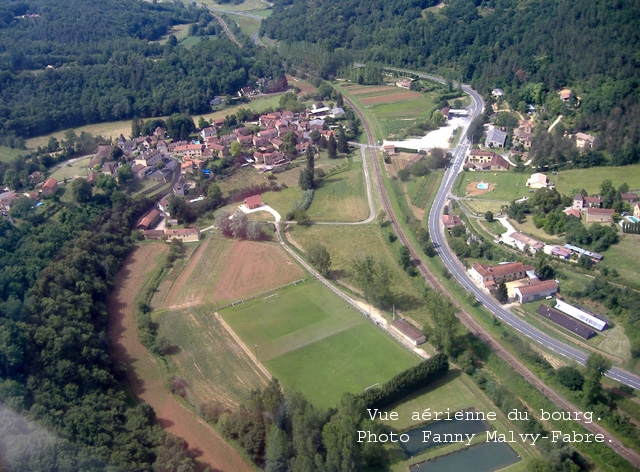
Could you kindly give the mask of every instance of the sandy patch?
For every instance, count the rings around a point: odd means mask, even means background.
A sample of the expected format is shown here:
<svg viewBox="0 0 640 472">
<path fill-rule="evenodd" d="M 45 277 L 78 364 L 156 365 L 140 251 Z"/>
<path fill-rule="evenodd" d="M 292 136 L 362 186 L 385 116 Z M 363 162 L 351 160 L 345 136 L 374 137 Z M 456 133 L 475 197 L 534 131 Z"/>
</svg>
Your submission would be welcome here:
<svg viewBox="0 0 640 472">
<path fill-rule="evenodd" d="M 472 182 L 467 185 L 465 190 L 467 196 L 471 196 L 471 197 L 480 195 L 494 190 L 496 186 L 496 184 L 494 183 L 490 183 L 488 188 L 486 189 L 481 189 L 477 187 L 478 182 Z"/>
<path fill-rule="evenodd" d="M 300 279 L 304 277 L 304 272 L 278 245 L 247 241 L 234 241 L 226 254 L 226 259 L 223 265 L 224 271 L 215 288 L 213 297 L 216 302 L 239 300 L 280 286 Z"/>
</svg>

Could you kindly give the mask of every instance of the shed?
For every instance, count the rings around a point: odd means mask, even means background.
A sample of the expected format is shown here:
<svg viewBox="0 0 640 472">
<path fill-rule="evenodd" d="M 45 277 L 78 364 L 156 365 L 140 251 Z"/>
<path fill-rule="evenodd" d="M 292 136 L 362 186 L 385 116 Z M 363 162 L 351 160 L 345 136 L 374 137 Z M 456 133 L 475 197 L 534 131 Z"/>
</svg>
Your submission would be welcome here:
<svg viewBox="0 0 640 472">
<path fill-rule="evenodd" d="M 416 346 L 425 342 L 426 342 L 426 336 L 416 328 L 404 321 L 405 320 L 396 319 L 391 322 L 391 326 L 397 330 L 401 334 L 413 342 Z"/>
</svg>

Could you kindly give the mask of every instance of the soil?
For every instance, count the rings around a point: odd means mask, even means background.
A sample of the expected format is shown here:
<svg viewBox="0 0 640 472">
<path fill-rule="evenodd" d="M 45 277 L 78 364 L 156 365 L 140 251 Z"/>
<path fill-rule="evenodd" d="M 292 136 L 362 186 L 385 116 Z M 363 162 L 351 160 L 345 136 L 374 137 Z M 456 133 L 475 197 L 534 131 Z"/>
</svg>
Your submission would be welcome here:
<svg viewBox="0 0 640 472">
<path fill-rule="evenodd" d="M 156 361 L 139 341 L 135 319 L 135 298 L 142 286 L 146 275 L 153 267 L 156 256 L 168 250 L 168 245 L 163 243 L 139 245 L 130 254 L 115 280 L 114 290 L 110 298 L 108 307 L 109 317 L 108 331 L 112 340 L 114 359 L 126 366 L 127 376 L 133 394 L 139 401 L 148 403 L 155 411 L 158 423 L 165 431 L 185 439 L 190 449 L 197 457 L 199 469 L 203 470 L 207 466 L 214 470 L 234 472 L 251 472 L 252 470 L 234 449 L 225 442 L 216 431 L 169 393 L 165 385 L 162 372 Z"/>
<path fill-rule="evenodd" d="M 360 99 L 360 102 L 365 105 L 371 105 L 375 104 L 391 102 L 416 99 L 421 98 L 421 94 L 417 92 L 409 91 L 409 92 L 384 95 L 376 97 L 372 97 L 364 98 Z"/>
<path fill-rule="evenodd" d="M 303 278 L 306 273 L 277 245 L 246 241 L 234 241 L 227 252 L 224 266 L 225 270 L 215 288 L 213 299 L 217 301 L 230 301 L 239 300 L 255 294 L 260 293 Z"/>
<path fill-rule="evenodd" d="M 466 187 L 466 195 L 471 197 L 480 195 L 494 190 L 496 186 L 496 184 L 492 183 L 489 184 L 489 188 L 487 189 L 481 189 L 477 188 L 477 186 L 478 182 L 470 182 Z"/>
</svg>

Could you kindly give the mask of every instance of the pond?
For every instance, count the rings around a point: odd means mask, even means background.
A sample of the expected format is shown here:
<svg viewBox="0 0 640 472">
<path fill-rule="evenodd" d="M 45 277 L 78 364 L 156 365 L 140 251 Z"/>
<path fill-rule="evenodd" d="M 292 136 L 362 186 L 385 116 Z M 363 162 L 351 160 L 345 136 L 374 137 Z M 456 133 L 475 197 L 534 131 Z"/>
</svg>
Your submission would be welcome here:
<svg viewBox="0 0 640 472">
<path fill-rule="evenodd" d="M 464 440 L 465 445 L 468 442 L 465 435 L 480 434 L 484 436 L 486 431 L 491 430 L 490 426 L 486 421 L 480 420 L 442 420 L 404 432 L 409 435 L 409 441 L 399 443 L 408 456 L 413 456 L 423 451 L 432 447 L 446 444 L 453 441 L 448 441 L 434 442 L 435 435 L 440 435 L 441 439 L 443 434 L 459 435 L 456 442 Z M 426 442 L 424 431 L 430 431 L 429 438 Z"/>
<path fill-rule="evenodd" d="M 504 468 L 521 460 L 515 451 L 506 443 L 486 442 L 456 452 L 427 461 L 416 464 L 409 467 L 410 472 L 443 472 L 472 470 L 475 472 L 492 472 L 496 470 Z"/>
</svg>

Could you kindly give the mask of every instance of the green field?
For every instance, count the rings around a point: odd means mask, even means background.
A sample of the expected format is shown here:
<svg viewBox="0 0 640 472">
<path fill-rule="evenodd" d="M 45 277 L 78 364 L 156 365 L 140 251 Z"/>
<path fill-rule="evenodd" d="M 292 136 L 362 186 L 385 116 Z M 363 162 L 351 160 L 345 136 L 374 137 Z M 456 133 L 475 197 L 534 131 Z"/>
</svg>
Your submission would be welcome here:
<svg viewBox="0 0 640 472">
<path fill-rule="evenodd" d="M 63 181 L 65 179 L 71 179 L 79 177 L 85 178 L 89 173 L 88 166 L 92 156 L 87 157 L 79 160 L 71 164 L 63 163 L 59 165 L 57 169 L 50 175 L 59 181 Z"/>
<path fill-rule="evenodd" d="M 0 162 L 4 162 L 6 163 L 10 162 L 20 155 L 22 154 L 26 154 L 28 151 L 25 150 L 15 149 L 3 146 L 0 146 Z"/>
<path fill-rule="evenodd" d="M 358 161 L 352 160 L 349 166 L 322 180 L 319 187 L 315 192 L 313 201 L 308 211 L 309 217 L 315 221 L 345 221 L 350 222 L 364 220 L 369 214 L 362 164 L 359 152 L 357 153 Z"/>
<path fill-rule="evenodd" d="M 619 235 L 620 239 L 619 243 L 611 246 L 604 254 L 604 258 L 600 265 L 614 269 L 620 274 L 620 281 L 636 289 L 640 289 L 640 280 L 638 280 L 638 270 L 640 267 L 640 252 L 638 248 L 640 244 L 640 235 L 628 234 L 624 234 L 620 231 Z"/>
<path fill-rule="evenodd" d="M 309 281 L 278 291 L 278 296 L 267 299 L 260 297 L 243 304 L 225 308 L 221 313 L 225 320 L 247 345 L 253 347 L 258 358 L 285 386 L 299 390 L 315 405 L 325 408 L 336 405 L 344 391 L 358 393 L 371 384 L 384 382 L 403 370 L 418 363 L 418 359 L 377 328 L 366 318 L 316 281 Z"/>
<path fill-rule="evenodd" d="M 482 182 L 495 184 L 495 188 L 491 190 L 476 196 L 473 198 L 482 199 L 512 201 L 529 195 L 529 189 L 525 185 L 527 180 L 531 175 L 527 173 L 518 173 L 506 171 L 496 172 L 472 172 L 462 172 L 458 177 L 454 185 L 453 190 L 455 195 L 463 197 L 466 195 L 466 187 L 469 183 L 476 182 Z"/>
<path fill-rule="evenodd" d="M 566 194 L 573 197 L 572 190 L 579 189 L 585 189 L 590 195 L 599 193 L 600 185 L 603 180 L 611 180 L 614 187 L 618 187 L 623 183 L 627 183 L 631 191 L 636 191 L 640 190 L 640 164 L 633 165 L 618 167 L 596 167 L 585 169 L 575 169 L 558 171 L 557 175 L 549 175 L 550 180 L 555 183 L 557 190 L 562 194 Z"/>
<path fill-rule="evenodd" d="M 412 204 L 424 210 L 437 190 L 440 181 L 441 175 L 439 172 L 432 172 L 424 177 L 416 177 L 406 183 L 407 192 Z"/>
</svg>

